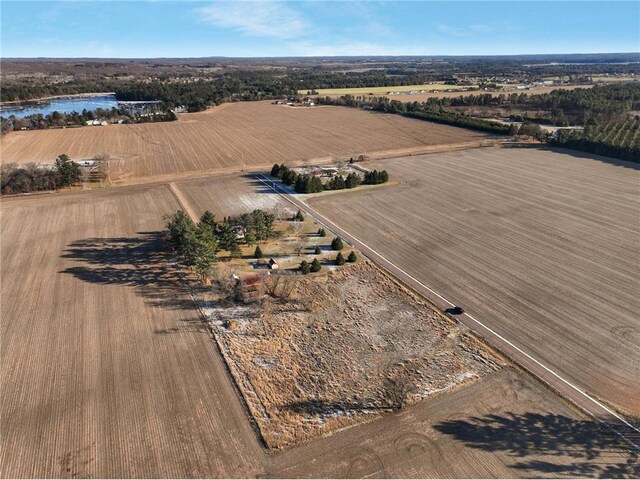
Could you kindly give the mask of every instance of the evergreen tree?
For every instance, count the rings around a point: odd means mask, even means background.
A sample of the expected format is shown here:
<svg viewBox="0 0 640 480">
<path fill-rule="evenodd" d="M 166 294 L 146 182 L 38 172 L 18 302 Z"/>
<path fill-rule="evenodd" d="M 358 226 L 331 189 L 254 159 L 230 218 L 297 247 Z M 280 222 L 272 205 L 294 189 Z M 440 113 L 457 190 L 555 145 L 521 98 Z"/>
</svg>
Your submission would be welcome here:
<svg viewBox="0 0 640 480">
<path fill-rule="evenodd" d="M 219 247 L 222 249 L 231 251 L 234 246 L 237 246 L 237 240 L 236 235 L 232 229 L 232 227 L 228 220 L 225 217 L 225 221 L 221 224 L 220 223 L 218 233 Z"/>
<path fill-rule="evenodd" d="M 202 227 L 207 226 L 213 234 L 216 232 L 217 226 L 215 219 L 215 215 L 207 209 L 201 216 L 199 226 Z"/>
<path fill-rule="evenodd" d="M 335 260 L 336 265 L 344 265 L 345 263 L 345 259 L 341 252 L 339 252 Z"/>
<path fill-rule="evenodd" d="M 294 190 L 298 193 L 307 193 L 307 185 L 308 177 L 306 176 L 297 176 L 294 187 Z"/>
<path fill-rule="evenodd" d="M 176 252 L 181 255 L 185 254 L 188 247 L 188 240 L 191 235 L 195 233 L 195 226 L 192 221 L 184 211 L 178 210 L 170 217 L 167 223 L 166 237 Z"/>
<path fill-rule="evenodd" d="M 310 266 L 311 273 L 312 272 L 318 272 L 320 271 L 322 267 L 320 262 L 317 257 L 312 262 Z"/>
<path fill-rule="evenodd" d="M 327 234 L 325 229 L 323 228 L 319 228 L 318 233 L 319 236 L 322 237 L 326 237 Z"/>
<path fill-rule="evenodd" d="M 355 187 L 359 185 L 360 183 L 360 179 L 358 175 L 352 172 L 347 175 L 347 177 L 345 181 L 345 187 L 350 189 Z"/>
<path fill-rule="evenodd" d="M 236 240 L 232 246 L 230 251 L 233 258 L 242 258 L 242 251 Z"/>
<path fill-rule="evenodd" d="M 261 249 L 260 246 L 256 246 L 255 252 L 254 253 L 254 257 L 259 259 L 263 257 L 263 254 Z"/>
<path fill-rule="evenodd" d="M 303 275 L 310 273 L 311 269 L 311 267 L 309 263 L 307 261 L 303 260 L 300 264 L 300 269 Z"/>
<path fill-rule="evenodd" d="M 76 184 L 80 181 L 80 168 L 78 164 L 70 160 L 70 159 L 66 154 L 62 154 L 56 159 L 55 163 L 55 167 L 57 171 L 60 175 L 62 182 L 62 186 L 68 186 Z"/>
<path fill-rule="evenodd" d="M 314 254 L 317 255 L 321 254 L 321 248 L 318 246 L 316 246 L 314 250 Z"/>
<path fill-rule="evenodd" d="M 188 237 L 190 244 L 187 250 L 187 263 L 192 266 L 195 272 L 199 275 L 201 280 L 204 282 L 210 274 L 214 264 L 216 252 L 217 244 L 215 236 L 211 233 L 208 226 L 204 226 L 203 228 L 199 228 L 195 234 Z"/>
<path fill-rule="evenodd" d="M 301 210 L 298 210 L 295 216 L 295 220 L 300 221 L 304 221 L 305 219 L 305 218 Z"/>
<path fill-rule="evenodd" d="M 246 232 L 244 238 L 245 239 L 245 243 L 250 246 L 256 244 L 257 238 L 255 230 L 251 229 L 247 231 Z"/>
<path fill-rule="evenodd" d="M 276 178 L 280 178 L 281 174 L 281 170 L 280 165 L 276 164 L 274 164 L 271 171 L 271 176 Z"/>
<path fill-rule="evenodd" d="M 289 169 L 285 169 L 283 173 L 282 174 L 282 180 L 285 184 L 290 186 L 295 184 L 296 183 L 299 176 L 293 171 Z"/>
<path fill-rule="evenodd" d="M 344 247 L 343 242 L 340 237 L 336 237 L 332 240 L 331 245 L 332 250 L 342 250 Z"/>
<path fill-rule="evenodd" d="M 357 256 L 354 251 L 351 251 L 347 258 L 347 261 L 351 263 L 352 263 L 356 262 L 357 258 Z"/>
<path fill-rule="evenodd" d="M 323 186 L 321 181 L 320 178 L 314 175 L 310 178 L 308 192 L 306 193 L 317 193 L 323 191 Z"/>
</svg>

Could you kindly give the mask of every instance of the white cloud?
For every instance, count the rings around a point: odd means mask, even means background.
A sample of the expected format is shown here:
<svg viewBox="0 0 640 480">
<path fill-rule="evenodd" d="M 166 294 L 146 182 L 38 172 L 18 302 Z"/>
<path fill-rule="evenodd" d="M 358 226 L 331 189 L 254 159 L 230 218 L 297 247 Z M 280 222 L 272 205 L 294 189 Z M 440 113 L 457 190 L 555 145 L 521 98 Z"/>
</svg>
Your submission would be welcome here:
<svg viewBox="0 0 640 480">
<path fill-rule="evenodd" d="M 300 13 L 292 9 L 284 3 L 275 1 L 266 2 L 250 1 L 241 1 L 239 2 L 217 2 L 205 7 L 196 9 L 196 13 L 200 16 L 201 21 L 220 27 L 235 29 L 246 35 L 258 37 L 294 38 L 304 34 L 309 27 L 307 22 Z"/>
<path fill-rule="evenodd" d="M 462 37 L 466 37 L 479 34 L 496 34 L 498 33 L 511 31 L 515 28 L 511 22 L 502 22 L 498 23 L 492 22 L 494 23 L 482 24 L 475 24 L 461 27 L 445 24 L 439 24 L 436 26 L 437 30 L 448 35 Z"/>
<path fill-rule="evenodd" d="M 454 36 L 467 36 L 469 33 L 467 29 L 453 26 L 444 24 L 437 24 L 437 30 L 443 33 Z"/>
<path fill-rule="evenodd" d="M 364 42 L 347 42 L 327 44 L 320 42 L 299 42 L 289 45 L 290 51 L 287 55 L 296 56 L 378 56 L 417 55 L 424 55 L 428 54 L 425 48 L 417 46 L 391 47 L 374 43 Z"/>
</svg>

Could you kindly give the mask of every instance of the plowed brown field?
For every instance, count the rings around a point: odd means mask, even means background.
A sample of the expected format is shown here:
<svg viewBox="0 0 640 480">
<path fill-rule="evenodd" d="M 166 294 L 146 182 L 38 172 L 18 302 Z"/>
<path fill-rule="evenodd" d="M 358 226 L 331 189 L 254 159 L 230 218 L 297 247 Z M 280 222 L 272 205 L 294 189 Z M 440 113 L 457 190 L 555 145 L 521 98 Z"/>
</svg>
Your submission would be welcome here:
<svg viewBox="0 0 640 480">
<path fill-rule="evenodd" d="M 262 449 L 211 340 L 190 300 L 160 254 L 155 233 L 163 224 L 162 216 L 179 208 L 166 186 L 150 188 L 4 200 L 2 206 L 1 370 L 2 374 L 0 476 L 7 477 L 162 477 L 253 476 L 262 459 Z"/>
<path fill-rule="evenodd" d="M 201 113 L 183 115 L 178 122 L 18 132 L 13 132 L 1 139 L 2 163 L 53 162 L 58 155 L 65 153 L 75 160 L 90 158 L 101 153 L 110 156 L 110 176 L 113 181 L 135 183 L 146 177 L 167 180 L 197 172 L 235 171 L 280 163 L 292 163 L 312 159 L 329 159 L 336 156 L 348 157 L 366 153 L 403 150 L 407 153 L 438 145 L 487 139 L 487 135 L 457 128 L 404 118 L 396 115 L 379 114 L 355 109 L 334 107 L 295 108 L 275 105 L 268 102 L 245 102 L 223 105 Z"/>
<path fill-rule="evenodd" d="M 448 477 L 639 476 L 636 457 L 630 456 L 612 436 L 527 377 L 507 367 L 457 391 L 430 399 L 401 412 L 271 456 L 261 446 L 212 341 L 172 269 L 167 267 L 154 233 L 163 225 L 163 215 L 179 208 L 176 199 L 165 185 L 5 199 L 1 202 L 0 369 L 0 477 L 176 477 L 335 476 Z M 230 194 L 212 180 L 206 202 L 216 204 L 216 194 Z M 235 190 L 245 195 L 254 186 L 239 179 Z"/>
<path fill-rule="evenodd" d="M 403 185 L 318 198 L 310 204 L 382 255 L 536 357 L 587 392 L 632 414 L 640 414 L 638 373 L 640 369 L 640 272 L 637 265 L 640 258 L 640 177 L 637 166 L 580 155 L 532 149 L 477 149 L 460 152 L 397 159 L 370 164 L 388 170 L 392 178 Z"/>
</svg>

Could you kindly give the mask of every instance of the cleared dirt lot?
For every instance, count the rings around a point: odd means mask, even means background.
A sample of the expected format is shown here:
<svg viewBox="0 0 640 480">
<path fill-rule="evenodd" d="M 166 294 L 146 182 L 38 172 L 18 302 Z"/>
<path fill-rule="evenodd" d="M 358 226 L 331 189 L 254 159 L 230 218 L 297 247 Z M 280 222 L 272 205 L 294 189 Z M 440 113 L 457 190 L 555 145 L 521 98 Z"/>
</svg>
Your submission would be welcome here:
<svg viewBox="0 0 640 480">
<path fill-rule="evenodd" d="M 615 476 L 639 476 L 637 458 L 624 453 L 618 443 L 551 393 L 510 369 L 503 369 L 453 393 L 429 399 L 400 413 L 271 456 L 262 449 L 211 340 L 173 274 L 166 269 L 153 233 L 163 224 L 162 216 L 179 208 L 172 194 L 164 185 L 6 199 L 0 204 L 1 224 L 0 421 L 0 477 L 178 477 L 333 476 L 460 477 Z M 228 193 L 211 181 L 212 197 Z"/>
<path fill-rule="evenodd" d="M 638 319 L 640 276 L 638 269 L 640 224 L 637 167 L 608 163 L 583 156 L 531 149 L 478 149 L 461 152 L 412 157 L 371 164 L 388 170 L 393 180 L 405 182 L 402 186 L 330 196 L 310 201 L 314 207 L 407 271 L 531 353 L 592 394 L 628 412 L 639 414 L 640 326 Z"/>
<path fill-rule="evenodd" d="M 7 477 L 159 477 L 254 476 L 264 453 L 232 386 L 208 332 L 202 327 L 196 311 L 158 252 L 158 241 L 152 233 L 161 228 L 163 215 L 179 208 L 167 187 L 132 189 L 2 200 L 1 370 L 2 374 L 0 476 Z"/>
<path fill-rule="evenodd" d="M 347 157 L 379 151 L 411 151 L 436 145 L 487 139 L 486 135 L 462 129 L 404 118 L 396 115 L 377 114 L 356 109 L 332 107 L 295 108 L 263 102 L 245 102 L 225 105 L 200 113 L 183 115 L 177 122 L 37 131 L 14 132 L 0 139 L 3 163 L 39 162 L 52 163 L 59 154 L 66 153 L 74 160 L 90 158 L 102 154 L 110 156 L 110 176 L 113 181 L 135 183 L 147 178 L 174 180 L 178 176 L 201 172 L 235 171 L 280 163 L 292 163 L 312 159 L 325 159 L 337 156 Z"/>
</svg>

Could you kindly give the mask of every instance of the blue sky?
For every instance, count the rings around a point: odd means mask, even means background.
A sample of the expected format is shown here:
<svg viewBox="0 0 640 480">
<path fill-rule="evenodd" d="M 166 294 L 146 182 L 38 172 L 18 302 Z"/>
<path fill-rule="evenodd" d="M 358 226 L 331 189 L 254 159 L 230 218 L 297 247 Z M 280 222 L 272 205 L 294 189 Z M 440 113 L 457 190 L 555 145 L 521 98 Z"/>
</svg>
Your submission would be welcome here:
<svg viewBox="0 0 640 480">
<path fill-rule="evenodd" d="M 454 55 L 631 52 L 640 51 L 640 1 L 563 2 L 553 1 L 530 2 L 522 1 L 482 2 L 388 1 L 370 2 L 348 1 L 234 1 L 57 1 L 1 0 L 1 53 L 3 57 L 152 57 L 370 55 Z"/>
</svg>

